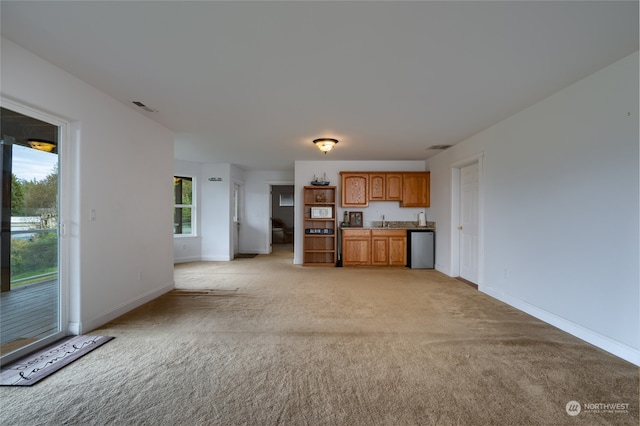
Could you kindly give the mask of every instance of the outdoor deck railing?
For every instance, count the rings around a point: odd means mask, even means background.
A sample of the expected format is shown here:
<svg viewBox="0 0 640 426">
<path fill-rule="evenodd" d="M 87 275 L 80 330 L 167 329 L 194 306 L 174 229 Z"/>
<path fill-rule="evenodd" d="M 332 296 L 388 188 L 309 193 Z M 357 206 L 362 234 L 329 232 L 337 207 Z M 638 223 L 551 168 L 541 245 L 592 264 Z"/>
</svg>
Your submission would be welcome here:
<svg viewBox="0 0 640 426">
<path fill-rule="evenodd" d="M 11 280 L 12 285 L 41 278 L 44 278 L 41 280 L 33 283 L 35 283 L 43 281 L 47 281 L 54 278 L 58 276 L 58 271 L 53 272 L 37 275 L 21 278 L 22 279 Z"/>
</svg>

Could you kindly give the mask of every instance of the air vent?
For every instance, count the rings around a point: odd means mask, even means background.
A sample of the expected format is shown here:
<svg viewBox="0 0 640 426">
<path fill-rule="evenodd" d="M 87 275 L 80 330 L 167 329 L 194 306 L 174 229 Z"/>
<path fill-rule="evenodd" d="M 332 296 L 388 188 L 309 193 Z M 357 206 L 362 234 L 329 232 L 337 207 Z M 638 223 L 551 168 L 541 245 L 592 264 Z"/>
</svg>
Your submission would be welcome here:
<svg viewBox="0 0 640 426">
<path fill-rule="evenodd" d="M 453 145 L 433 145 L 426 149 L 431 150 L 444 150 L 449 148 Z"/>
<path fill-rule="evenodd" d="M 141 102 L 137 101 L 133 101 L 132 103 L 139 107 L 148 112 L 157 112 L 157 110 L 155 110 L 147 106 Z"/>
</svg>

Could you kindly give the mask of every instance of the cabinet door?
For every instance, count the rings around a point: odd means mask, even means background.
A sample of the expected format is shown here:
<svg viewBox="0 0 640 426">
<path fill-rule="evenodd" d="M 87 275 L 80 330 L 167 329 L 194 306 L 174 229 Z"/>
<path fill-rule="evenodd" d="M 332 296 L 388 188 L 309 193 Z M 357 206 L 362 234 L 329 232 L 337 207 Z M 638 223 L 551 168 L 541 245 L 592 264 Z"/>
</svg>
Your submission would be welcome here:
<svg viewBox="0 0 640 426">
<path fill-rule="evenodd" d="M 369 173 L 369 201 L 382 201 L 386 200 L 386 178 L 385 174 L 377 174 Z"/>
<path fill-rule="evenodd" d="M 369 175 L 365 173 L 341 173 L 342 183 L 342 207 L 364 207 L 368 206 L 368 179 Z"/>
<path fill-rule="evenodd" d="M 401 173 L 390 173 L 386 174 L 386 178 L 385 199 L 389 201 L 402 201 L 402 195 L 403 179 Z"/>
<path fill-rule="evenodd" d="M 389 237 L 372 237 L 371 240 L 371 265 L 389 265 Z"/>
<path fill-rule="evenodd" d="M 401 207 L 429 207 L 430 201 L 430 172 L 405 172 L 403 175 L 403 187 L 402 189 L 403 195 L 401 203 L 400 202 Z"/>
<path fill-rule="evenodd" d="M 389 237 L 389 251 L 388 264 L 395 266 L 406 266 L 407 262 L 406 261 L 406 237 Z"/>
<path fill-rule="evenodd" d="M 342 253 L 343 265 L 347 266 L 350 265 L 370 265 L 370 253 L 371 251 L 370 246 L 371 238 L 367 236 L 365 237 L 345 237 L 343 240 Z"/>
</svg>

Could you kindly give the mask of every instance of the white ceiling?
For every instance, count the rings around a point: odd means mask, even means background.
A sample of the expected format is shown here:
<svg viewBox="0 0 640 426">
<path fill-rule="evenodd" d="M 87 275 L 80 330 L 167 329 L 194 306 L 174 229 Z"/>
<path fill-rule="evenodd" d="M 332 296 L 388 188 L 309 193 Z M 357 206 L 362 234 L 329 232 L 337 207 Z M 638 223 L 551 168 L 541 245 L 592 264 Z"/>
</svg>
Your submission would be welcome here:
<svg viewBox="0 0 640 426">
<path fill-rule="evenodd" d="M 1 1 L 2 35 L 137 110 L 131 101 L 140 101 L 158 112 L 141 112 L 176 132 L 176 158 L 197 161 L 233 163 L 247 170 L 291 170 L 295 160 L 413 160 L 426 158 L 438 152 L 427 148 L 436 144 L 455 144 L 582 78 L 638 50 L 638 1 L 438 2 L 300 1 L 296 2 L 136 1 Z M 337 137 L 341 142 L 325 157 L 310 141 L 320 137 Z"/>
</svg>

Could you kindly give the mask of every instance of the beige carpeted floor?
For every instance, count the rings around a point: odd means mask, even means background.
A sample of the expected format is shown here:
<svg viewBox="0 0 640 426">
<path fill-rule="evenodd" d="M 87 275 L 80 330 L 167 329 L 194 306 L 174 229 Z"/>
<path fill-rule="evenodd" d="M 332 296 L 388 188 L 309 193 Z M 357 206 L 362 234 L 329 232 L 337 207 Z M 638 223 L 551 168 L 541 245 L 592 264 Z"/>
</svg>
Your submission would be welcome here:
<svg viewBox="0 0 640 426">
<path fill-rule="evenodd" d="M 178 289 L 92 332 L 117 338 L 31 388 L 0 388 L 0 423 L 6 425 L 405 425 L 638 425 L 638 368 L 497 301 L 460 282 L 434 271 L 399 268 L 312 268 L 291 265 L 292 253 L 285 251 L 227 262 L 206 262 L 176 265 L 175 278 Z M 596 412 L 594 404 L 629 404 L 623 412 Z M 575 417 L 567 415 L 566 404 L 574 400 L 581 404 L 582 412 Z"/>
</svg>

